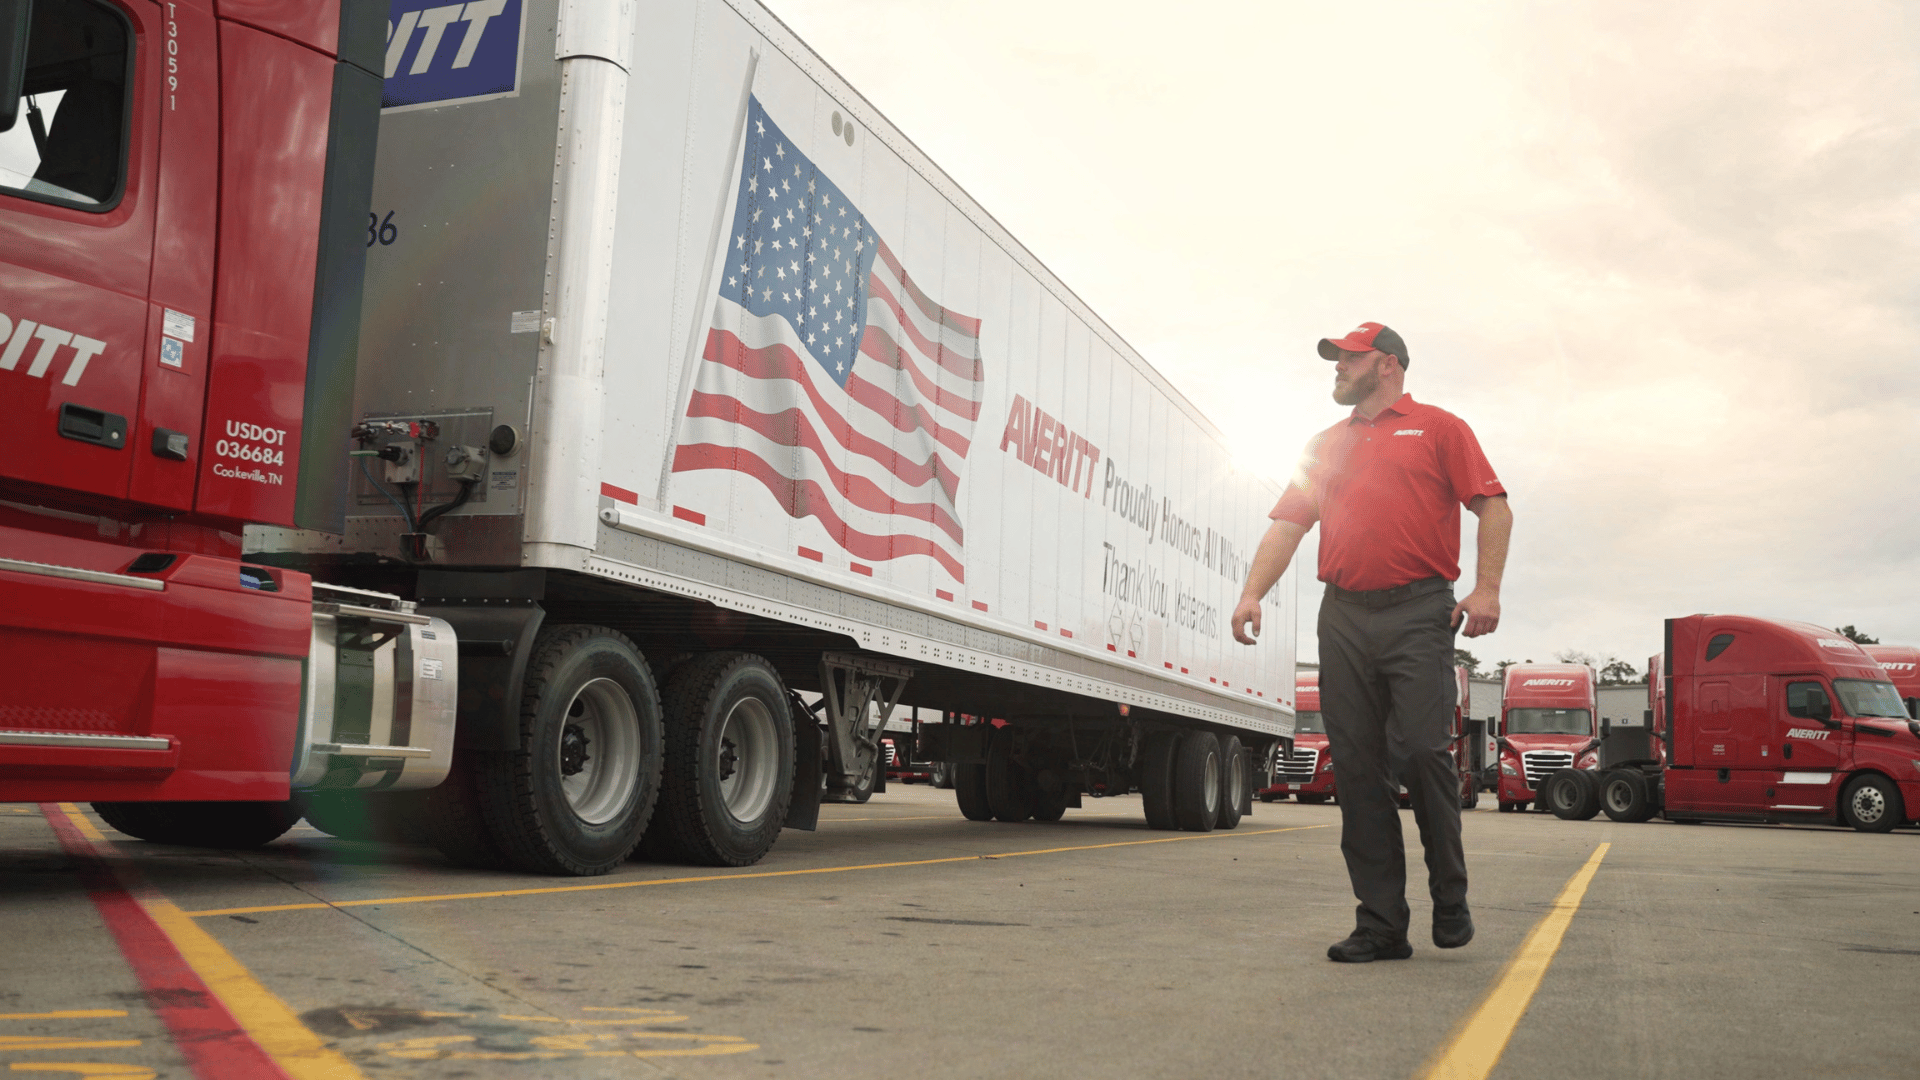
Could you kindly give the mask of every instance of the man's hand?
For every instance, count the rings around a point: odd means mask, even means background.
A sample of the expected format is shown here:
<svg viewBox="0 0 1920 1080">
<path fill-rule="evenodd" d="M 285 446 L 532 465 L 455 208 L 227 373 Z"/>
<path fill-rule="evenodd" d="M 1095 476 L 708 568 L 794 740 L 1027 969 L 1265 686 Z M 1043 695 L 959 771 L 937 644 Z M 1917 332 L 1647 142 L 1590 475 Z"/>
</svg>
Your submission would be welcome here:
<svg viewBox="0 0 1920 1080">
<path fill-rule="evenodd" d="M 1476 637 L 1493 632 L 1498 627 L 1500 616 L 1500 605 L 1497 591 L 1477 586 L 1467 597 L 1456 604 L 1450 618 L 1450 624 L 1466 637 Z"/>
<path fill-rule="evenodd" d="M 1234 638 L 1242 644 L 1254 645 L 1261 629 L 1262 615 L 1259 600 L 1255 598 L 1242 598 L 1232 615 L 1231 624 Z"/>
</svg>

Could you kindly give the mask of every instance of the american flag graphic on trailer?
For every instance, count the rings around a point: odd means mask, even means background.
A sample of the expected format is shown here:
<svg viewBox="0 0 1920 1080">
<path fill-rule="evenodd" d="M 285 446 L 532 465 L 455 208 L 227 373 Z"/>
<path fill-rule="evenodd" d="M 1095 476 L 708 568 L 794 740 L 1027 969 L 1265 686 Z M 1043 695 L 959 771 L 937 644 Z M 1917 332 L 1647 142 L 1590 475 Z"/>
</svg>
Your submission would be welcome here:
<svg viewBox="0 0 1920 1080">
<path fill-rule="evenodd" d="M 954 508 L 983 390 L 978 320 L 944 308 L 920 288 L 852 200 L 773 123 L 757 98 L 750 98 L 739 187 L 712 320 L 673 458 L 672 471 L 733 470 L 762 483 L 791 518 L 815 518 L 840 547 L 857 559 L 879 562 L 915 555 L 932 557 L 955 581 L 964 581 L 963 531 Z"/>
</svg>

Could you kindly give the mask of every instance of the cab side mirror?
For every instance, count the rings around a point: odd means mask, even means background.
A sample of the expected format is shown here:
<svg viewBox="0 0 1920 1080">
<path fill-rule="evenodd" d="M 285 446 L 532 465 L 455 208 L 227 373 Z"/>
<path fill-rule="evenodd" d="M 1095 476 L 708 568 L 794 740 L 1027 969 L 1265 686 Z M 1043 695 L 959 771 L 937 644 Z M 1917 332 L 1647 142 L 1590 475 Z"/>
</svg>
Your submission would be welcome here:
<svg viewBox="0 0 1920 1080">
<path fill-rule="evenodd" d="M 0 132 L 10 131 L 17 121 L 25 74 L 31 18 L 31 0 L 0 0 Z"/>
</svg>

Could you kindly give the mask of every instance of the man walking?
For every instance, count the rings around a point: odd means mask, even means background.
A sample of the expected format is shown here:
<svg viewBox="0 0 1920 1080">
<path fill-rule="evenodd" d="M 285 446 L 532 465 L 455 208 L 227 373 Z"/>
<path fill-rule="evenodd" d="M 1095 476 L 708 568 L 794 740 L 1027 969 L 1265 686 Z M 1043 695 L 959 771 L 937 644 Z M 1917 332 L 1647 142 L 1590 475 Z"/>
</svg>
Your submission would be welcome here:
<svg viewBox="0 0 1920 1080">
<path fill-rule="evenodd" d="M 1424 847 L 1434 911 L 1432 938 L 1438 948 L 1462 947 L 1473 938 L 1459 811 L 1459 789 L 1447 732 L 1458 695 L 1452 670 L 1454 633 L 1476 637 L 1498 628 L 1500 587 L 1512 521 L 1504 490 L 1465 421 L 1403 392 L 1408 347 L 1396 332 L 1378 322 L 1366 322 L 1342 338 L 1321 339 L 1317 351 L 1335 364 L 1334 401 L 1354 407 L 1351 416 L 1310 439 L 1294 477 L 1273 511 L 1231 622 L 1236 640 L 1251 645 L 1261 626 L 1260 598 L 1279 580 L 1308 529 L 1321 523 L 1318 578 L 1327 584 L 1318 620 L 1321 708 L 1330 744 L 1342 817 L 1342 850 L 1358 905 L 1355 931 L 1327 951 L 1333 961 L 1355 963 L 1411 956 L 1405 858 L 1394 777 L 1405 783 Z M 1477 580 L 1466 599 L 1455 602 L 1451 584 L 1459 577 L 1460 510 L 1463 505 L 1479 517 Z"/>
</svg>

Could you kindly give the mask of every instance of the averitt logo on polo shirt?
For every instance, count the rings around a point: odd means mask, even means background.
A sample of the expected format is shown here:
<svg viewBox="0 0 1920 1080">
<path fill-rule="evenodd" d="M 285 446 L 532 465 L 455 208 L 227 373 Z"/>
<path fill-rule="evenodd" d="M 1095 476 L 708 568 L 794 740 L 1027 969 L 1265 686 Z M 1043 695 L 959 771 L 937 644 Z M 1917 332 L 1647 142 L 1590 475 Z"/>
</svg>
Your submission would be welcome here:
<svg viewBox="0 0 1920 1080">
<path fill-rule="evenodd" d="M 1420 436 L 1424 434 L 1424 429 L 1402 429 L 1394 432 L 1394 436 Z"/>
</svg>

